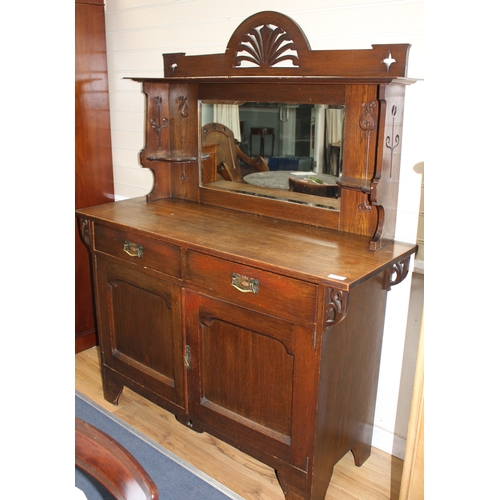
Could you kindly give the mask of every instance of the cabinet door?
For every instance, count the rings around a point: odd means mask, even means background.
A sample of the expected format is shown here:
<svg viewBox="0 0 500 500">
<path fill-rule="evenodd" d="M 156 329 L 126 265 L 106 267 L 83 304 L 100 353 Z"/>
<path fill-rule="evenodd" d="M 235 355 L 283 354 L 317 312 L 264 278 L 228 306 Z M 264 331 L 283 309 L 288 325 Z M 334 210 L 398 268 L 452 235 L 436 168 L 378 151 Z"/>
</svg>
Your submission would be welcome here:
<svg viewBox="0 0 500 500">
<path fill-rule="evenodd" d="M 184 408 L 182 331 L 181 314 L 181 288 L 167 279 L 145 273 L 142 268 L 116 260 L 98 256 L 96 260 L 97 278 L 97 295 L 99 315 L 99 336 L 103 365 L 103 381 L 106 386 L 106 377 L 116 378 L 118 384 L 130 386 L 134 390 L 142 394 L 141 387 L 146 391 L 145 395 L 160 403 L 167 401 Z M 113 385 L 109 382 L 108 389 Z"/>
<path fill-rule="evenodd" d="M 270 464 L 274 458 L 291 463 L 300 468 L 305 469 L 312 442 L 317 376 L 317 354 L 314 344 L 314 333 L 312 325 L 306 326 L 269 316 L 226 302 L 186 290 L 187 328 L 187 340 L 190 356 L 188 373 L 189 413 L 194 423 L 249 453 Z"/>
</svg>

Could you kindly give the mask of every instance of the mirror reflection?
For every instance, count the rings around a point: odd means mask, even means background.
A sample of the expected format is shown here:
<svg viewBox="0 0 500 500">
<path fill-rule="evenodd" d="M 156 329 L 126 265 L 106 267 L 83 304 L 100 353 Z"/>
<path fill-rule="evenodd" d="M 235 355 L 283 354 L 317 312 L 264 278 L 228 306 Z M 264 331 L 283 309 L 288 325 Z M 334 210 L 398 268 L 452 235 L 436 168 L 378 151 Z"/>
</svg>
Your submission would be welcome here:
<svg viewBox="0 0 500 500">
<path fill-rule="evenodd" d="M 320 205 L 332 209 L 339 209 L 340 188 L 335 184 L 342 171 L 342 146 L 344 115 L 344 108 L 340 106 L 303 104 L 247 102 L 203 102 L 201 108 L 201 139 L 204 156 L 202 167 L 202 184 L 217 189 L 224 189 L 300 203 Z"/>
</svg>

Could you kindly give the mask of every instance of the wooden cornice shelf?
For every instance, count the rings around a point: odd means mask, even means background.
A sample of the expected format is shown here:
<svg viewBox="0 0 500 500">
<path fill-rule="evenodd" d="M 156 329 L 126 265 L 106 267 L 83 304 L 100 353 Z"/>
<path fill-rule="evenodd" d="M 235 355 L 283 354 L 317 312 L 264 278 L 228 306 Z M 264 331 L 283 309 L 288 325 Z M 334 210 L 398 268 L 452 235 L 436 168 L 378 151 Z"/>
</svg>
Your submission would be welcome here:
<svg viewBox="0 0 500 500">
<path fill-rule="evenodd" d="M 227 83 L 236 84 L 240 83 L 265 84 L 273 83 L 273 85 L 296 83 L 318 84 L 318 85 L 331 83 L 344 85 L 353 84 L 393 84 L 410 85 L 416 83 L 419 79 L 396 77 L 348 77 L 338 76 L 333 75 L 313 75 L 309 76 L 299 75 L 282 75 L 254 76 L 250 75 L 242 76 L 201 76 L 203 75 L 183 76 L 149 77 L 123 77 L 126 79 L 141 83 L 160 83 L 164 84 L 173 83 L 177 84 L 181 81 L 188 82 L 195 81 L 200 84 L 218 84 Z M 279 81 L 275 80 L 279 77 Z"/>
</svg>

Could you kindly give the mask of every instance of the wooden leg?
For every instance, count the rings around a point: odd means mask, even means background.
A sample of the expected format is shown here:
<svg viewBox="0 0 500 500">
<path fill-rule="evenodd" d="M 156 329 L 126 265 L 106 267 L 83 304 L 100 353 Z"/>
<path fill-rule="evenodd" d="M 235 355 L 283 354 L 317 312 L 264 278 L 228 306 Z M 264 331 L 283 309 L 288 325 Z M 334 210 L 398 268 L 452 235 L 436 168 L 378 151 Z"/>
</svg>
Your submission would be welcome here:
<svg viewBox="0 0 500 500">
<path fill-rule="evenodd" d="M 363 465 L 364 462 L 368 459 L 371 454 L 371 444 L 361 443 L 356 445 L 351 449 L 352 455 L 353 453 L 355 465 L 359 467 Z"/>
<path fill-rule="evenodd" d="M 276 471 L 277 477 L 284 494 L 284 498 L 287 500 L 324 500 L 329 486 L 329 480 L 323 479 L 324 480 L 313 479 L 311 484 L 308 483 L 306 474 L 301 479 L 292 474 L 292 476 L 282 471 Z"/>
<path fill-rule="evenodd" d="M 276 475 L 284 494 L 284 498 L 287 500 L 310 500 L 310 496 L 307 490 L 307 476 L 305 472 L 300 472 L 291 468 L 284 468 L 275 470 Z"/>
<path fill-rule="evenodd" d="M 300 494 L 297 494 L 293 492 L 287 491 L 289 492 L 284 491 L 284 498 L 287 500 L 304 500 L 304 496 Z"/>
<path fill-rule="evenodd" d="M 121 394 L 123 390 L 123 384 L 115 380 L 103 366 L 102 371 L 102 377 L 104 398 L 109 402 L 115 405 L 118 405 L 118 401 Z"/>
</svg>

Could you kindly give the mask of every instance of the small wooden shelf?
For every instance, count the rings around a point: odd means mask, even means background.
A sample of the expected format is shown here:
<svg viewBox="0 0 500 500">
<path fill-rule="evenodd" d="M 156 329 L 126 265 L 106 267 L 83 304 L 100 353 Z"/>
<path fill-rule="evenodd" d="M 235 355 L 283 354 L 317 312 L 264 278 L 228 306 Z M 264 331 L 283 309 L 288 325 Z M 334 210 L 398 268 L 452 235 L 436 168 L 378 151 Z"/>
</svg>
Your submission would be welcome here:
<svg viewBox="0 0 500 500">
<path fill-rule="evenodd" d="M 194 162 L 198 161 L 198 157 L 194 156 L 184 156 L 174 155 L 166 153 L 158 153 L 156 154 L 150 155 L 146 157 L 147 160 L 153 162 L 158 162 L 181 163 L 187 163 Z M 208 155 L 202 155 L 202 159 L 208 158 Z"/>
<path fill-rule="evenodd" d="M 366 194 L 370 193 L 372 188 L 371 183 L 372 182 L 365 179 L 361 179 L 350 177 L 346 177 L 342 176 L 338 179 L 337 183 L 341 188 L 359 191 Z"/>
</svg>

